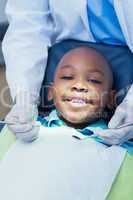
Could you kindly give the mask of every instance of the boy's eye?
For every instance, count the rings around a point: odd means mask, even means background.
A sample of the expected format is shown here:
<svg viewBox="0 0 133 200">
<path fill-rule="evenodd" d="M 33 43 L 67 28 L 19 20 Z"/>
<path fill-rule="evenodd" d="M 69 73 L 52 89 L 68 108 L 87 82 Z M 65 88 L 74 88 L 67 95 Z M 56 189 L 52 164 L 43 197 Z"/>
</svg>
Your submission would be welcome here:
<svg viewBox="0 0 133 200">
<path fill-rule="evenodd" d="M 72 80 L 73 78 L 73 76 L 62 76 L 61 79 L 68 80 Z"/>
<path fill-rule="evenodd" d="M 96 84 L 101 84 L 102 82 L 102 81 L 95 79 L 88 79 L 88 83 L 89 82 Z"/>
</svg>

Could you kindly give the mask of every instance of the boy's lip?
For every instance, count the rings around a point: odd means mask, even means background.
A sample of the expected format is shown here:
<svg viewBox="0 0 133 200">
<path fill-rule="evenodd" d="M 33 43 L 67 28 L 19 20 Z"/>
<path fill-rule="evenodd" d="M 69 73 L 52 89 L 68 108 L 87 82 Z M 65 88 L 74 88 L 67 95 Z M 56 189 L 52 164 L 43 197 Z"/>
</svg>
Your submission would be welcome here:
<svg viewBox="0 0 133 200">
<path fill-rule="evenodd" d="M 72 96 L 74 97 L 65 97 L 64 96 L 63 101 L 73 102 L 72 103 L 87 104 L 93 104 L 93 100 L 91 99 L 81 98 L 83 97 Z"/>
</svg>

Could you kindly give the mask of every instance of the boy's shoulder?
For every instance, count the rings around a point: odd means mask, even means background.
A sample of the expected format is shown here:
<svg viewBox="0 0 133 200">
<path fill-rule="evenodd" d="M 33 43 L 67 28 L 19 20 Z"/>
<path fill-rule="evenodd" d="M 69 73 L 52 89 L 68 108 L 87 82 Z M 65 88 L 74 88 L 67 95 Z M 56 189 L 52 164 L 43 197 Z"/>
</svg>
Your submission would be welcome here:
<svg viewBox="0 0 133 200">
<path fill-rule="evenodd" d="M 39 116 L 37 120 L 38 121 L 40 122 L 42 126 L 49 127 L 58 126 L 62 124 L 63 124 L 63 122 L 62 120 L 60 120 L 57 114 L 57 110 L 55 109 L 53 110 L 49 113 L 46 114 L 48 115 L 43 116 Z M 62 121 L 62 122 L 61 124 L 61 121 Z"/>
</svg>

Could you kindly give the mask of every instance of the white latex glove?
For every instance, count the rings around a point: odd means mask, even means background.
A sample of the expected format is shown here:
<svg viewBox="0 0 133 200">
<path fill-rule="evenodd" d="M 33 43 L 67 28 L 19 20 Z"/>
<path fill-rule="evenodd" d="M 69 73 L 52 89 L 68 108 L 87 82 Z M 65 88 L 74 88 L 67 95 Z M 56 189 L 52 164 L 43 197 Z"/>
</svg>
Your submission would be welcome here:
<svg viewBox="0 0 133 200">
<path fill-rule="evenodd" d="M 36 105 L 35 99 L 32 95 L 26 92 L 22 91 L 16 96 L 16 102 L 14 106 L 13 106 L 11 110 L 6 117 L 5 120 L 7 124 L 9 129 L 15 134 L 16 138 L 21 140 L 25 142 L 30 142 L 34 140 L 38 137 L 39 130 L 39 126 L 36 121 L 38 114 L 37 103 Z"/>
<path fill-rule="evenodd" d="M 96 129 L 95 134 L 102 137 L 103 138 L 105 143 L 110 144 L 121 144 L 124 142 L 128 141 L 129 139 L 133 139 L 133 83 L 123 101 L 117 108 L 114 115 L 113 116 L 108 125 L 109 129 L 103 130 L 97 130 Z"/>
</svg>

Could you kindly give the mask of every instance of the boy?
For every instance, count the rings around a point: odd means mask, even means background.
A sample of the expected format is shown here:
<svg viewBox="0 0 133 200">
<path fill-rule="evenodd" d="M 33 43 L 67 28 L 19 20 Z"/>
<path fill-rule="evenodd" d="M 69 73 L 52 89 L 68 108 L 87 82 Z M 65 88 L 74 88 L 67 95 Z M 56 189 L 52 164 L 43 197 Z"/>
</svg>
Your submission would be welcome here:
<svg viewBox="0 0 133 200">
<path fill-rule="evenodd" d="M 103 120 L 104 110 L 106 106 L 110 108 L 112 107 L 112 101 L 114 93 L 112 89 L 113 83 L 113 77 L 111 69 L 104 57 L 93 49 L 82 47 L 69 51 L 58 64 L 54 79 L 54 80 L 49 89 L 48 96 L 48 100 L 53 100 L 56 110 L 52 111 L 48 117 L 41 120 L 42 125 L 47 127 L 64 126 L 72 127 L 68 131 L 75 137 L 79 139 L 84 139 L 89 136 L 101 142 L 99 144 L 88 140 L 83 143 L 69 142 L 67 148 L 66 147 L 62 140 L 57 139 L 57 144 L 53 152 L 51 147 L 55 145 L 56 135 L 49 139 L 45 138 L 43 148 L 47 148 L 43 152 L 43 156 L 46 160 L 43 165 L 43 157 L 39 166 L 38 159 L 35 155 L 37 151 L 39 140 L 33 143 L 24 145 L 19 144 L 15 146 L 15 138 L 7 131 L 3 129 L 3 135 L 1 132 L 1 136 L 5 137 L 6 145 L 4 145 L 1 157 L 1 160 L 7 151 L 8 151 L 0 167 L 0 173 L 1 180 L 0 184 L 3 188 L 2 192 L 4 200 L 8 200 L 9 196 L 14 194 L 16 198 L 27 199 L 56 199 L 61 200 L 70 199 L 89 200 L 87 199 L 102 200 L 106 198 L 112 183 L 117 173 L 112 174 L 112 170 L 118 172 L 120 166 L 125 154 L 124 150 L 118 148 L 108 155 L 110 149 L 116 147 L 112 147 L 106 151 L 106 146 L 102 144 L 102 140 L 94 135 L 93 132 L 97 128 L 106 128 L 106 125 Z M 38 190 L 37 183 L 41 178 L 38 180 L 40 173 L 43 178 L 45 191 L 42 198 L 36 197 L 34 194 L 31 198 L 32 191 L 23 177 L 26 177 L 28 182 L 32 169 L 33 171 L 33 176 L 37 171 L 37 176 L 32 183 L 33 189 L 34 187 Z M 14 192 L 16 187 L 9 184 L 11 177 L 15 178 L 14 184 L 18 185 L 17 194 Z M 56 186 L 51 183 L 49 187 L 44 180 L 50 179 L 54 177 L 53 182 L 56 182 Z M 101 183 L 96 185 L 96 178 L 99 178 L 101 173 L 102 178 Z M 49 138 L 49 129 L 43 129 L 44 135 L 46 134 Z M 113 163 L 111 163 L 111 168 L 109 165 L 111 157 L 113 158 L 115 168 L 113 168 Z M 17 164 L 11 163 L 14 158 L 14 153 Z M 8 174 L 9 180 L 4 178 L 4 173 Z M 21 181 L 22 183 L 23 192 L 21 195 Z M 9 192 L 7 194 L 3 193 L 4 189 Z M 64 175 L 58 175 L 59 170 Z M 11 145 L 11 154 L 8 150 Z M 37 163 L 33 161 L 35 156 Z M 42 166 L 45 167 L 42 174 Z M 111 198 L 115 200 L 116 195 Z M 59 129 L 63 132 L 66 129 Z M 77 131 L 73 131 L 74 126 Z M 10 168 L 6 165 L 10 163 Z M 51 155 L 52 159 L 48 160 Z M 57 129 L 53 129 L 53 131 L 57 131 Z M 81 155 L 83 159 L 79 159 Z M 56 162 L 56 167 L 53 166 Z M 17 172 L 20 176 L 18 178 Z M 65 185 L 64 188 L 60 186 Z M 88 190 L 88 197 L 86 194 Z M 19 138 L 20 132 L 17 137 Z M 17 184 L 17 180 L 20 182 Z M 77 178 L 79 175 L 80 179 Z"/>
<path fill-rule="evenodd" d="M 113 75 L 112 70 L 110 65 L 104 57 L 98 52 L 92 48 L 85 47 L 81 47 L 72 50 L 66 53 L 59 63 L 56 70 L 53 83 L 49 86 L 48 97 L 48 101 L 53 100 L 54 105 L 56 110 L 52 111 L 49 117 L 40 120 L 44 126 L 57 126 L 64 125 L 72 127 L 76 129 L 81 133 L 74 136 L 80 139 L 85 138 L 91 136 L 98 141 L 104 144 L 104 140 L 94 134 L 99 128 L 106 129 L 107 127 L 105 121 L 107 121 L 109 117 L 108 111 L 113 109 L 115 104 L 115 90 L 113 90 Z M 128 141 L 121 145 L 125 148 L 133 155 L 133 143 Z"/>
<path fill-rule="evenodd" d="M 76 128 L 83 128 L 92 123 L 102 118 L 103 118 L 104 110 L 106 106 L 110 108 L 113 106 L 112 101 L 114 95 L 114 91 L 112 90 L 113 82 L 113 76 L 111 68 L 109 64 L 106 60 L 102 55 L 91 48 L 84 47 L 80 47 L 70 51 L 63 57 L 58 65 L 56 70 L 53 84 L 49 87 L 48 100 L 53 100 L 57 113 L 58 117 L 63 121 L 69 126 Z"/>
</svg>

